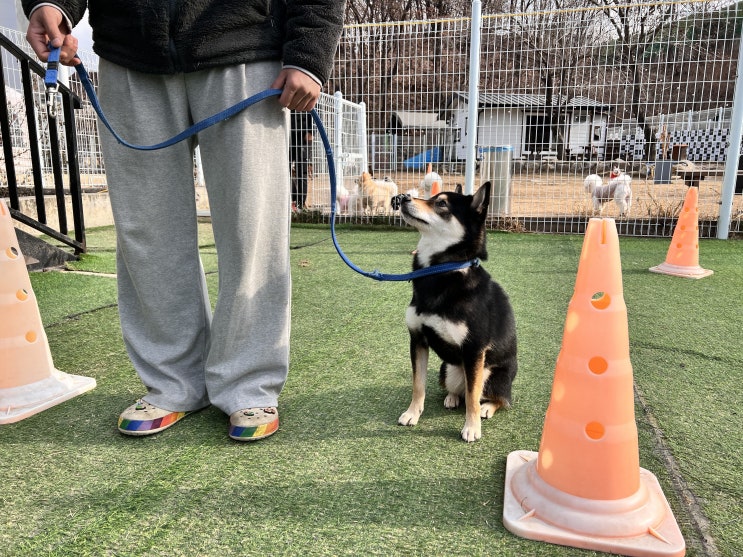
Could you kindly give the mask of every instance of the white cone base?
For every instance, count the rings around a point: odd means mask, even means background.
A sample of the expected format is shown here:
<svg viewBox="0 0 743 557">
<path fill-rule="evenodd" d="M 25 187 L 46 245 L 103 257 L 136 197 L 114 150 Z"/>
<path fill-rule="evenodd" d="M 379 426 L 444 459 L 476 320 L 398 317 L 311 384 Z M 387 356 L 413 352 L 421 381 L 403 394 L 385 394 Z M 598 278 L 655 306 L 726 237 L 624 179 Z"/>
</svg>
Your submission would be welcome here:
<svg viewBox="0 0 743 557">
<path fill-rule="evenodd" d="M 40 381 L 16 387 L 0 389 L 0 424 L 7 424 L 16 422 L 75 397 L 94 388 L 96 384 L 96 379 L 68 374 L 54 369 L 50 376 Z"/>
<path fill-rule="evenodd" d="M 593 500 L 575 496 L 556 489 L 542 480 L 536 469 L 538 453 L 530 451 L 516 451 L 509 454 L 507 461 L 504 499 L 503 522 L 506 528 L 520 537 L 562 545 L 638 557 L 670 556 L 679 557 L 685 555 L 685 541 L 655 475 L 640 467 L 640 488 L 637 494 L 622 500 Z"/>
<path fill-rule="evenodd" d="M 674 276 L 685 278 L 689 278 L 700 279 L 713 274 L 714 270 L 706 270 L 699 266 L 679 266 L 667 263 L 663 263 L 649 269 L 652 272 Z"/>
</svg>

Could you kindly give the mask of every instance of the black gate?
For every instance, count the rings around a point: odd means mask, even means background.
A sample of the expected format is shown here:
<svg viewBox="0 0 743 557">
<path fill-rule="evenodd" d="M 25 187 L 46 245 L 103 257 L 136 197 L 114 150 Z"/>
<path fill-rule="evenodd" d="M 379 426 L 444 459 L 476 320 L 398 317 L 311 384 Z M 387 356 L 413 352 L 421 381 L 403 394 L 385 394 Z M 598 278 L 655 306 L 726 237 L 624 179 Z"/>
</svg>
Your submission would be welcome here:
<svg viewBox="0 0 743 557">
<path fill-rule="evenodd" d="M 42 97 L 44 68 L 20 49 L 4 35 L 0 34 L 0 138 L 3 150 L 11 215 L 16 220 L 73 248 L 76 255 L 86 251 L 77 140 L 75 121 L 75 109 L 81 108 L 81 100 L 68 88 L 59 84 L 62 111 L 57 119 L 46 115 L 46 106 L 37 100 Z M 17 64 L 21 71 L 28 137 L 28 148 L 32 164 L 33 188 L 36 209 L 35 214 L 23 214 L 20 205 L 14 148 L 10 125 L 9 105 L 6 92 L 6 62 Z M 48 225 L 46 210 L 42 158 L 40 141 L 48 142 L 49 156 L 53 177 L 53 195 L 56 201 L 58 224 L 56 229 Z M 73 220 L 71 232 L 69 229 L 66 207 L 66 193 L 70 196 Z M 37 124 L 39 112 L 48 124 L 48 134 L 40 134 Z M 63 164 L 61 141 L 65 142 L 66 160 Z M 69 189 L 65 190 L 64 181 L 65 172 L 69 181 Z"/>
</svg>

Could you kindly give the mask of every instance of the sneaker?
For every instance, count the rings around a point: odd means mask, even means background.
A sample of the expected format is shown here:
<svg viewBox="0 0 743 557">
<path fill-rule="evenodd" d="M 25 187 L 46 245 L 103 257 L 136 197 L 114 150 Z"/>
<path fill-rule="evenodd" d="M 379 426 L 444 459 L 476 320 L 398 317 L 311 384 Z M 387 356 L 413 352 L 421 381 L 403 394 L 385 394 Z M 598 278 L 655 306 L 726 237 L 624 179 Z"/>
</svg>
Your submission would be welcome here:
<svg viewBox="0 0 743 557">
<path fill-rule="evenodd" d="M 269 436 L 275 433 L 279 427 L 279 421 L 278 412 L 276 407 L 269 407 L 265 408 L 250 408 L 237 411 L 230 415 L 229 437 L 238 441 L 252 441 L 261 439 Z"/>
<path fill-rule="evenodd" d="M 140 399 L 121 413 L 118 423 L 118 428 L 121 433 L 134 436 L 144 436 L 154 434 L 168 428 L 192 412 L 175 412 L 159 408 Z"/>
</svg>

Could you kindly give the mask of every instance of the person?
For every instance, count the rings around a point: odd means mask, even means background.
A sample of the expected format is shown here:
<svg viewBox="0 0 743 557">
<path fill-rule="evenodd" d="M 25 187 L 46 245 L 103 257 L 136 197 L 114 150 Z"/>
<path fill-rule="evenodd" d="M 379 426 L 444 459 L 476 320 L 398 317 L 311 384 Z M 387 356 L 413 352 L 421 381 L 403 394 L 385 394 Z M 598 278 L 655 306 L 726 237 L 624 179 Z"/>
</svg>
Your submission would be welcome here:
<svg viewBox="0 0 743 557">
<path fill-rule="evenodd" d="M 88 7 L 95 51 L 99 57 L 99 100 L 114 129 L 131 143 L 154 144 L 264 89 L 282 89 L 281 95 L 263 101 L 181 143 L 162 150 L 143 152 L 123 147 L 102 127 L 101 139 L 117 241 L 118 304 L 122 335 L 131 361 L 147 392 L 119 416 L 118 429 L 126 435 L 150 435 L 168 428 L 192 412 L 214 405 L 229 416 L 228 436 L 236 440 L 256 440 L 272 434 L 279 428 L 278 398 L 288 375 L 291 289 L 289 257 L 290 198 L 288 110 L 309 111 L 315 106 L 323 84 L 328 79 L 343 21 L 344 3 L 336 0 L 245 0 L 241 2 L 140 0 L 117 2 L 100 0 L 22 0 L 29 21 L 27 40 L 40 59 L 46 62 L 50 45 L 61 48 L 60 63 L 76 65 L 77 40 L 72 31 Z M 194 147 L 200 148 L 218 258 L 219 288 L 213 314 L 199 255 L 193 172 Z"/>
<path fill-rule="evenodd" d="M 311 164 L 313 133 L 312 129 L 313 123 L 309 112 L 300 112 L 292 111 L 291 116 L 291 132 L 290 159 L 293 164 L 294 174 L 292 182 L 292 210 L 296 212 L 302 211 L 306 203 L 308 191 L 308 180 L 311 176 L 312 168 Z"/>
</svg>

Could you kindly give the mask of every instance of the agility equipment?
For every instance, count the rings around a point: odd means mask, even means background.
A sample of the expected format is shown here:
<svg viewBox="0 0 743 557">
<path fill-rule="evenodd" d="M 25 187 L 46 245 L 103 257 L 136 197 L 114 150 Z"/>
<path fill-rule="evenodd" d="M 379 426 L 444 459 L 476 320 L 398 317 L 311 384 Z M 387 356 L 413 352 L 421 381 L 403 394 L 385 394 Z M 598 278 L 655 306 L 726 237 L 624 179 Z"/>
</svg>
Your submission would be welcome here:
<svg viewBox="0 0 743 557">
<path fill-rule="evenodd" d="M 522 537 L 563 545 L 640 557 L 663 556 L 679 557 L 685 554 L 685 542 L 655 475 L 639 467 L 639 447 L 634 412 L 633 377 L 629 353 L 629 339 L 626 307 L 624 302 L 618 236 L 614 219 L 591 218 L 586 231 L 573 295 L 568 307 L 561 350 L 557 360 L 550 401 L 546 415 L 539 452 L 521 450 L 510 453 L 507 460 L 503 522 L 507 529 Z"/>
<path fill-rule="evenodd" d="M 427 173 L 424 179 L 425 180 L 427 179 L 431 181 L 431 186 L 429 198 L 433 197 L 442 191 L 442 186 L 440 178 L 437 174 L 433 173 L 432 169 L 432 165 L 429 163 L 427 167 Z"/>
<path fill-rule="evenodd" d="M 425 174 L 421 183 L 422 190 L 422 195 L 424 199 L 428 199 L 443 191 L 443 181 L 440 175 L 432 170 L 432 164 L 429 163 Z"/>
<path fill-rule="evenodd" d="M 0 425 L 16 422 L 92 389 L 97 385 L 95 379 L 66 374 L 54 368 L 47 340 L 23 255 L 20 250 L 8 208 L 4 202 L 0 200 Z"/>
<path fill-rule="evenodd" d="M 442 189 L 441 188 L 441 184 L 439 180 L 435 180 L 432 184 L 430 197 L 432 197 L 440 193 L 441 193 Z"/>
<path fill-rule="evenodd" d="M 649 269 L 652 272 L 687 278 L 700 279 L 713 274 L 712 270 L 703 269 L 699 264 L 699 237 L 698 214 L 698 187 L 690 187 L 687 192 L 682 209 L 677 221 L 670 246 L 668 250 L 665 262 Z"/>
</svg>

